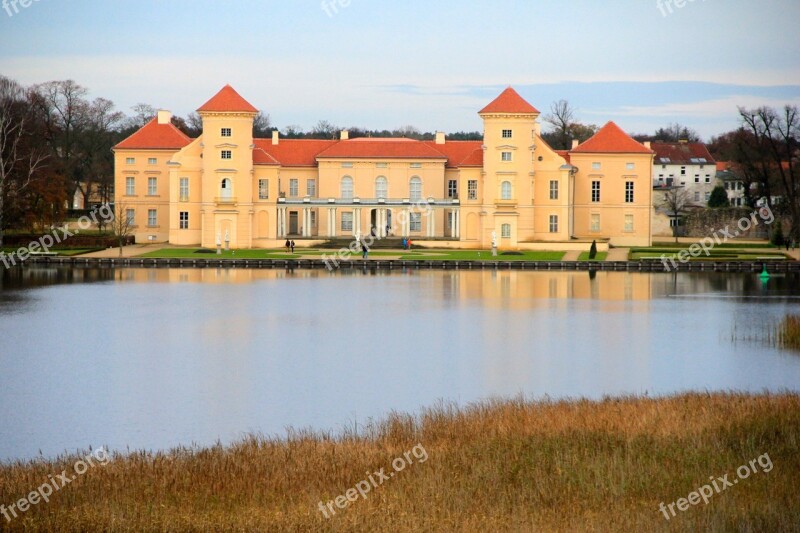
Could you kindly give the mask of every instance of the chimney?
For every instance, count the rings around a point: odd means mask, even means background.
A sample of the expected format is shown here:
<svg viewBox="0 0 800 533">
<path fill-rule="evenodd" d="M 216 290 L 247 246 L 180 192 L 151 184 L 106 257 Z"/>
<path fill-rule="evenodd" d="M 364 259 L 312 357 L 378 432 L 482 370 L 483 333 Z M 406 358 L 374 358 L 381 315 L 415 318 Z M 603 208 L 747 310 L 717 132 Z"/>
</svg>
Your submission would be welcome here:
<svg viewBox="0 0 800 533">
<path fill-rule="evenodd" d="M 688 144 L 688 139 L 679 139 L 679 144 Z"/>
<path fill-rule="evenodd" d="M 440 131 L 437 131 L 435 135 L 435 144 L 440 145 L 446 144 L 445 143 L 445 133 Z"/>
<path fill-rule="evenodd" d="M 277 130 L 273 130 L 272 135 L 272 145 L 278 145 L 279 143 L 279 131 Z"/>
<path fill-rule="evenodd" d="M 571 149 L 575 149 L 579 146 L 580 142 L 579 139 L 573 139 L 572 141 L 572 145 Z"/>
<path fill-rule="evenodd" d="M 341 133 L 340 139 L 343 140 L 349 140 L 349 131 L 347 130 L 342 130 Z"/>
<path fill-rule="evenodd" d="M 171 111 L 165 110 L 158 110 L 157 115 L 157 120 L 158 124 L 163 125 L 171 123 L 172 115 Z"/>
<path fill-rule="evenodd" d="M 651 141 L 644 141 L 643 144 L 647 149 L 651 149 Z"/>
</svg>

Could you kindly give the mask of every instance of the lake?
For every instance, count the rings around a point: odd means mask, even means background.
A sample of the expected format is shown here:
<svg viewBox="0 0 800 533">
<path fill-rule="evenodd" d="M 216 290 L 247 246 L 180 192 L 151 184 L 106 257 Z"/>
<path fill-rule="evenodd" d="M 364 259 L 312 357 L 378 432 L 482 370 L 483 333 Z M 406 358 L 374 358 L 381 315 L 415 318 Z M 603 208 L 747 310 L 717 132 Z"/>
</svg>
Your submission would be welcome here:
<svg viewBox="0 0 800 533">
<path fill-rule="evenodd" d="M 525 271 L 363 271 L 207 269 L 97 269 L 32 267 L 2 271 L 0 278 L 0 462 L 96 447 L 161 450 L 180 445 L 231 443 L 249 432 L 283 436 L 287 427 L 338 431 L 381 417 L 393 410 L 415 413 L 442 400 L 464 404 L 492 397 L 562 398 L 636 394 L 663 395 L 686 391 L 740 390 L 749 392 L 800 390 L 800 354 L 779 350 L 761 339 L 787 312 L 800 313 L 800 275 L 775 275 L 766 283 L 750 273 L 657 273 Z"/>
</svg>

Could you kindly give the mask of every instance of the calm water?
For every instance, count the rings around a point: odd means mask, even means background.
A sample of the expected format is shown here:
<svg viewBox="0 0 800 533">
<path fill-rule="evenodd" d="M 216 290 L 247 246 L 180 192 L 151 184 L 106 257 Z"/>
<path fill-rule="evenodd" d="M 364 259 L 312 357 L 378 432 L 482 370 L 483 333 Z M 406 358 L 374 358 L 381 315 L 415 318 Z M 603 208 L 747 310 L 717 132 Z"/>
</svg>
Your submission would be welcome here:
<svg viewBox="0 0 800 533">
<path fill-rule="evenodd" d="M 560 272 L 457 272 L 329 273 L 322 271 L 28 268 L 2 272 L 0 291 L 0 461 L 106 445 L 114 449 L 165 449 L 176 445 L 228 443 L 249 432 L 283 435 L 287 426 L 337 430 L 395 410 L 415 412 L 442 399 L 462 404 L 494 396 L 565 397 L 641 394 L 659 395 L 689 390 L 800 390 L 800 354 L 781 351 L 748 339 L 788 312 L 800 313 L 800 277 L 775 275 L 766 285 L 751 274 L 659 274 Z"/>
</svg>

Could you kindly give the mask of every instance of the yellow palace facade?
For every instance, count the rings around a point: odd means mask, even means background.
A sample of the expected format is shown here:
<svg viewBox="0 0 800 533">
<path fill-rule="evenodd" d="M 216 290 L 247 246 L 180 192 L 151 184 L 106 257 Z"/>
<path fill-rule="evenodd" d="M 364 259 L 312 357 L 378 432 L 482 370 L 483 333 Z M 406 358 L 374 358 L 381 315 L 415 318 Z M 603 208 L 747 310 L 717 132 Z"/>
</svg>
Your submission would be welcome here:
<svg viewBox="0 0 800 533">
<path fill-rule="evenodd" d="M 649 245 L 651 232 L 653 152 L 609 121 L 594 137 L 565 151 L 552 150 L 540 136 L 539 112 L 510 87 L 479 112 L 485 129 L 483 141 L 450 141 L 441 132 L 431 141 L 389 138 L 350 138 L 345 130 L 337 140 L 282 140 L 277 131 L 268 139 L 253 138 L 253 120 L 258 111 L 228 85 L 197 110 L 203 121 L 203 133 L 196 139 L 189 138 L 172 125 L 170 112 L 164 111 L 114 148 L 116 205 L 119 214 L 133 222 L 136 241 L 215 247 L 218 242 L 234 248 L 263 248 L 280 246 L 288 237 L 307 246 L 329 240 L 365 236 L 409 238 L 418 244 L 458 248 L 488 248 L 494 242 L 502 249 L 586 249 L 592 240 L 622 246 Z"/>
</svg>

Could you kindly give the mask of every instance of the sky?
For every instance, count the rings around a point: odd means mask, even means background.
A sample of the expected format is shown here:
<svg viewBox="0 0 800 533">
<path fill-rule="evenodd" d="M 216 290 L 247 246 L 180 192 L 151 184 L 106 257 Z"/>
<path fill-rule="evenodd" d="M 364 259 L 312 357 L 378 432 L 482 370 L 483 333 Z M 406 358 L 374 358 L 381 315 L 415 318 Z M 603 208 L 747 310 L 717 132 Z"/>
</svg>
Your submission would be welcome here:
<svg viewBox="0 0 800 533">
<path fill-rule="evenodd" d="M 309 130 L 321 119 L 343 127 L 391 129 L 410 124 L 424 131 L 479 131 L 483 128 L 477 112 L 509 85 L 545 114 L 555 100 L 568 99 L 582 122 L 601 125 L 612 119 L 630 133 L 650 132 L 676 121 L 697 130 L 704 139 L 738 127 L 737 106 L 800 104 L 800 0 L 461 0 L 214 0 L 0 0 L 0 74 L 26 85 L 57 79 L 72 79 L 89 89 L 91 97 L 109 98 L 126 114 L 139 101 L 183 115 L 195 110 L 228 82 L 281 128 L 293 124 Z"/>
</svg>

